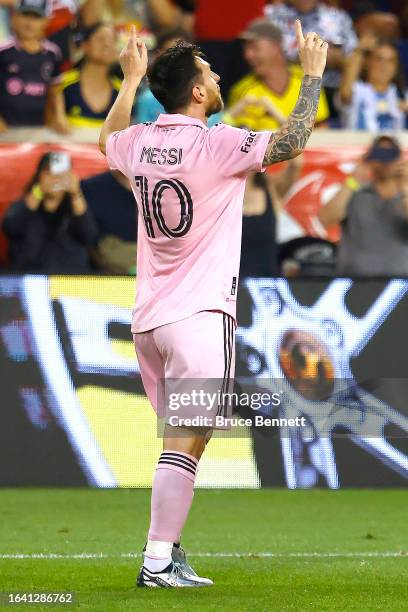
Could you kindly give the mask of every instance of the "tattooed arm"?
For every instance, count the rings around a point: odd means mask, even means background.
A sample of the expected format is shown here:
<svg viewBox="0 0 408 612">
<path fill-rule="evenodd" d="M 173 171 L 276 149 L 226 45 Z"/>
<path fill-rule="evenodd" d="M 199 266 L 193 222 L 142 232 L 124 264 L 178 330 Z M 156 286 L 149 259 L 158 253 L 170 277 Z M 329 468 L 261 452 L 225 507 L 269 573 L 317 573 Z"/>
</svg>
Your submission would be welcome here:
<svg viewBox="0 0 408 612">
<path fill-rule="evenodd" d="M 305 74 L 296 106 L 286 123 L 276 132 L 272 134 L 264 157 L 264 165 L 269 165 L 293 158 L 302 153 L 311 134 L 317 113 L 321 87 L 322 77 L 326 62 L 328 45 L 312 32 L 304 38 L 299 20 L 296 24 L 300 60 Z"/>
<path fill-rule="evenodd" d="M 320 94 L 321 84 L 321 78 L 310 77 L 306 75 L 303 79 L 298 101 L 293 112 L 288 119 L 287 123 L 278 131 L 272 134 L 264 157 L 264 165 L 269 165 L 296 157 L 302 153 L 311 134 L 317 112 Z"/>
</svg>

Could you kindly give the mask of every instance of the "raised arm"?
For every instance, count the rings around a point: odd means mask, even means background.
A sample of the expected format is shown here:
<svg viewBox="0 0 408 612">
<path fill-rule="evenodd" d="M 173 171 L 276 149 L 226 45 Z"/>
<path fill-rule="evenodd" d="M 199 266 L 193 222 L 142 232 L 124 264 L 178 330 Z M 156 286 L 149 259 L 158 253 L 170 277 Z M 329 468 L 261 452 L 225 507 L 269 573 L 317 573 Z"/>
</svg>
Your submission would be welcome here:
<svg viewBox="0 0 408 612">
<path fill-rule="evenodd" d="M 296 26 L 300 60 L 305 75 L 303 79 L 298 101 L 292 113 L 285 124 L 276 132 L 272 134 L 264 158 L 264 165 L 269 165 L 296 157 L 302 153 L 313 129 L 319 102 L 322 78 L 326 63 L 328 44 L 321 39 L 313 32 L 308 33 L 304 39 L 300 22 L 296 21 Z"/>
<path fill-rule="evenodd" d="M 114 132 L 123 130 L 128 128 L 130 124 L 131 114 L 137 89 L 146 72 L 148 59 L 146 46 L 141 40 L 137 38 L 135 26 L 132 27 L 130 38 L 127 44 L 120 54 L 120 63 L 124 74 L 124 78 L 118 96 L 107 117 L 102 128 L 99 141 L 99 147 L 102 153 L 106 155 L 106 143 L 110 134 Z"/>
<path fill-rule="evenodd" d="M 362 36 L 357 46 L 347 59 L 343 71 L 339 90 L 340 100 L 343 105 L 348 105 L 351 103 L 354 83 L 359 79 L 365 60 L 366 54 L 373 50 L 377 42 L 376 38 L 370 34 Z"/>
<path fill-rule="evenodd" d="M 371 177 L 371 170 L 369 165 L 366 161 L 365 154 L 357 163 L 353 173 L 347 176 L 340 188 L 324 206 L 319 209 L 318 217 L 323 226 L 328 227 L 342 222 L 347 216 L 348 206 L 355 192 L 370 181 Z"/>
</svg>

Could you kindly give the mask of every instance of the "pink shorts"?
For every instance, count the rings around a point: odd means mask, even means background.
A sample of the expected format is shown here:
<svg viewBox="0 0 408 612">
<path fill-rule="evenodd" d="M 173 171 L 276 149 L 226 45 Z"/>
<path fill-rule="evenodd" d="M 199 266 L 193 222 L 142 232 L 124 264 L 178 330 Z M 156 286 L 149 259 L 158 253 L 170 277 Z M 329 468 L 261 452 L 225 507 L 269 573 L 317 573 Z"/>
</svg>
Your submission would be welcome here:
<svg viewBox="0 0 408 612">
<path fill-rule="evenodd" d="M 202 311 L 186 319 L 158 327 L 147 332 L 133 334 L 134 342 L 143 383 L 146 393 L 158 416 L 169 422 L 168 393 L 163 391 L 164 386 L 170 390 L 188 391 L 192 381 L 202 381 L 206 390 L 214 391 L 218 389 L 225 394 L 231 393 L 235 369 L 235 347 L 234 342 L 236 323 L 231 316 L 219 311 Z M 213 399 L 204 411 L 195 411 L 207 416 L 220 414 L 220 404 Z M 226 412 L 225 404 L 221 411 Z M 187 416 L 193 416 L 190 412 Z"/>
</svg>

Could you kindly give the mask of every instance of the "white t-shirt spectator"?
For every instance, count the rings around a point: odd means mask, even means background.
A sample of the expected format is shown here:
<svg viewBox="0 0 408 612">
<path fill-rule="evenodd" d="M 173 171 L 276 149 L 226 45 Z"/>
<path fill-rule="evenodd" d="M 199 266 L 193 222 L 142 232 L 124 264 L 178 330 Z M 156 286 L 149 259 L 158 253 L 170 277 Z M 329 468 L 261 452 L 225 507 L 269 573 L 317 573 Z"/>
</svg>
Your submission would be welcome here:
<svg viewBox="0 0 408 612">
<path fill-rule="evenodd" d="M 357 39 L 350 16 L 344 10 L 331 7 L 318 3 L 315 9 L 308 13 L 301 13 L 294 7 L 283 3 L 266 6 L 265 11 L 266 17 L 280 28 L 283 34 L 283 48 L 288 59 L 292 61 L 298 61 L 298 51 L 296 39 L 295 20 L 300 19 L 304 33 L 311 31 L 315 32 L 325 40 L 333 45 L 339 46 L 346 55 L 352 52 L 357 43 Z M 324 76 L 324 83 L 326 87 L 336 88 L 340 85 L 341 72 L 333 69 L 326 69 Z"/>
<path fill-rule="evenodd" d="M 384 131 L 396 131 L 403 130 L 405 126 L 405 114 L 399 107 L 400 97 L 397 88 L 394 84 L 390 85 L 386 91 L 382 93 L 376 92 L 371 84 L 361 81 L 356 81 L 353 86 L 351 104 L 341 106 L 342 126 L 351 130 L 366 130 L 374 133 Z"/>
</svg>

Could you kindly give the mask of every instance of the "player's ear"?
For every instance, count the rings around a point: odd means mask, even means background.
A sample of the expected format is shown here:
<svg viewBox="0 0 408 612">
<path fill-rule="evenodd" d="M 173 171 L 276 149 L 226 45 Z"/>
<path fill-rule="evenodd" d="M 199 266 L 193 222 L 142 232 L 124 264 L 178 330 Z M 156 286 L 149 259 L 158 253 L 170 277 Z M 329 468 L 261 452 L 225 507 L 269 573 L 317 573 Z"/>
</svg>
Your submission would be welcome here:
<svg viewBox="0 0 408 612">
<path fill-rule="evenodd" d="M 206 93 L 205 88 L 203 84 L 198 83 L 193 87 L 192 92 L 193 100 L 198 103 L 203 103 L 205 99 L 206 95 Z"/>
</svg>

